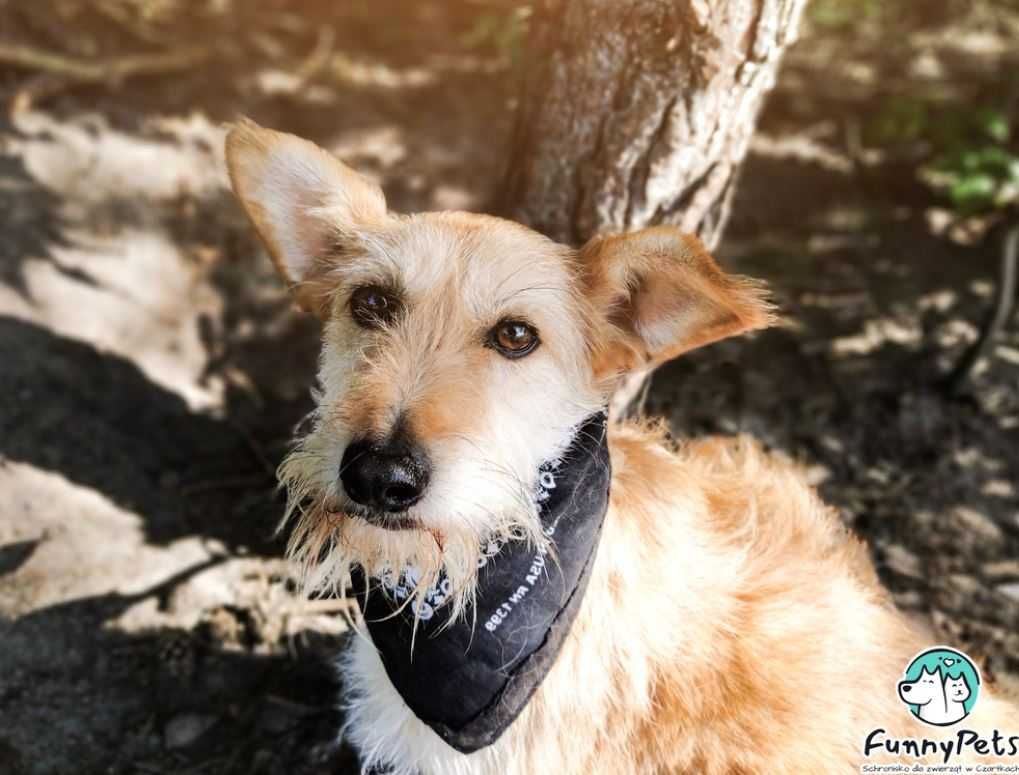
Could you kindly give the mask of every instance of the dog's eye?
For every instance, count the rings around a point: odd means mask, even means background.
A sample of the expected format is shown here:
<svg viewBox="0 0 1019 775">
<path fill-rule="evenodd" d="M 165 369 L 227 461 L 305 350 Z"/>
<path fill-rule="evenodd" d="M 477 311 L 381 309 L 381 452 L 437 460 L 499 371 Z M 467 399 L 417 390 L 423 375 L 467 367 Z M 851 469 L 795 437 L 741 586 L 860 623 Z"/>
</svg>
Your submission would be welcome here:
<svg viewBox="0 0 1019 775">
<path fill-rule="evenodd" d="M 400 306 L 398 299 L 389 291 L 378 286 L 363 286 L 354 291 L 350 300 L 350 310 L 355 321 L 363 327 L 374 328 L 391 322 L 399 312 Z"/>
<path fill-rule="evenodd" d="M 489 335 L 489 344 L 505 357 L 513 359 L 525 356 L 534 350 L 540 342 L 536 329 L 527 323 L 517 320 L 503 320 L 492 329 Z"/>
</svg>

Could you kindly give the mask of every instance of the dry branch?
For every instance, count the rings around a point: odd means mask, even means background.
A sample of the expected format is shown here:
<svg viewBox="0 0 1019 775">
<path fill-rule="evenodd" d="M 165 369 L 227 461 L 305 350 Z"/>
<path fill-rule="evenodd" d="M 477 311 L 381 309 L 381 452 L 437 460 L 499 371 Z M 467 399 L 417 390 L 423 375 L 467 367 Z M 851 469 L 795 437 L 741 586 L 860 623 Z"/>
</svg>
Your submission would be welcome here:
<svg viewBox="0 0 1019 775">
<path fill-rule="evenodd" d="M 84 60 L 26 46 L 0 43 L 0 63 L 44 73 L 79 82 L 98 83 L 117 83 L 131 77 L 166 73 L 186 69 L 207 59 L 211 52 L 207 47 L 191 47 L 169 52 L 131 55 L 103 60 Z"/>
</svg>

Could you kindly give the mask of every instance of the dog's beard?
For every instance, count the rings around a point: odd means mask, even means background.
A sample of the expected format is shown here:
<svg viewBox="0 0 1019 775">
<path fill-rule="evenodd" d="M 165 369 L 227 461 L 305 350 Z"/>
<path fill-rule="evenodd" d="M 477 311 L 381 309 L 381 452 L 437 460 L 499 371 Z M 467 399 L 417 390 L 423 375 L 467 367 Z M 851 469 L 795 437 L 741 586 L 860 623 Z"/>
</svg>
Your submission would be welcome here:
<svg viewBox="0 0 1019 775">
<path fill-rule="evenodd" d="M 323 455 L 315 450 L 318 434 L 313 433 L 303 439 L 281 464 L 276 475 L 287 494 L 287 507 L 277 530 L 293 522 L 293 529 L 287 544 L 287 556 L 297 567 L 304 593 L 309 596 L 345 595 L 351 565 L 359 564 L 368 580 L 412 568 L 417 581 L 409 601 L 419 603 L 443 576 L 449 583 L 450 622 L 467 614 L 475 598 L 480 558 L 491 553 L 492 547 L 513 540 L 525 540 L 535 549 L 548 549 L 549 540 L 542 531 L 532 484 L 522 488 L 516 481 L 513 506 L 499 512 L 477 506 L 477 513 L 463 519 L 452 520 L 457 526 L 440 532 L 427 526 L 393 531 L 370 524 L 353 512 L 335 509 L 336 498 L 328 492 L 331 486 L 322 474 Z"/>
</svg>

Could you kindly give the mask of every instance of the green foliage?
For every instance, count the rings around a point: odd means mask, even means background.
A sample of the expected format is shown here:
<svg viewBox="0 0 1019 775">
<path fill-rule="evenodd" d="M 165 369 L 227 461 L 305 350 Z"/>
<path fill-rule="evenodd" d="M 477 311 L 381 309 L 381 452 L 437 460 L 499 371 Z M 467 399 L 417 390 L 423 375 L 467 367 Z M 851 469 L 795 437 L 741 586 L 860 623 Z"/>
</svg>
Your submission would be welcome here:
<svg viewBox="0 0 1019 775">
<path fill-rule="evenodd" d="M 944 135 L 927 169 L 929 181 L 936 187 L 944 191 L 955 208 L 967 215 L 1001 207 L 1019 199 L 1019 156 L 1009 145 L 1011 130 L 1009 118 L 1003 111 L 988 107 L 975 110 L 956 109 L 958 117 L 951 133 Z"/>
<path fill-rule="evenodd" d="M 812 22 L 822 29 L 832 31 L 847 29 L 864 20 L 872 19 L 878 16 L 882 10 L 881 0 L 815 0 L 810 4 L 808 13 Z"/>
<path fill-rule="evenodd" d="M 940 181 L 955 208 L 967 214 L 998 208 L 1019 200 L 1019 157 L 1000 146 L 985 145 L 981 147 L 960 150 L 938 157 L 932 165 L 930 179 L 935 186 Z"/>
<path fill-rule="evenodd" d="M 917 165 L 917 175 L 962 214 L 979 214 L 1019 201 L 1019 134 L 1014 125 L 1019 116 L 1019 78 L 1014 69 L 1006 67 L 982 98 L 949 102 L 937 83 L 915 84 L 922 91 L 886 98 L 877 109 L 868 113 L 861 129 L 864 146 L 882 149 L 888 155 Z M 913 33 L 919 30 L 942 36 L 952 34 L 960 18 L 973 16 L 975 6 L 971 0 L 813 0 L 808 7 L 809 20 L 819 32 L 833 38 L 853 38 L 872 48 L 875 40 L 888 47 L 888 62 L 906 64 Z M 1019 0 L 981 0 L 978 7 L 989 16 L 1019 9 Z"/>
<path fill-rule="evenodd" d="M 946 106 L 916 97 L 898 97 L 887 100 L 864 131 L 868 143 L 891 149 L 923 147 L 925 160 L 919 170 L 922 179 L 947 198 L 953 207 L 962 214 L 974 214 L 998 208 L 1019 200 L 1019 156 L 1012 141 L 1013 129 L 1008 112 L 995 105 L 964 106 L 956 104 Z"/>
</svg>

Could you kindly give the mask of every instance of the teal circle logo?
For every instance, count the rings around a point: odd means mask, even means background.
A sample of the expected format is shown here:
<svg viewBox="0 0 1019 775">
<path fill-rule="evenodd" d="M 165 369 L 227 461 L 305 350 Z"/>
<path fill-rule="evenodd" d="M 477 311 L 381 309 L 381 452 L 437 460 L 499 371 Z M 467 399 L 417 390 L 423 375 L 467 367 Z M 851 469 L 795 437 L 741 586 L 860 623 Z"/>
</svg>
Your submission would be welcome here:
<svg viewBox="0 0 1019 775">
<path fill-rule="evenodd" d="M 907 705 L 914 716 L 923 723 L 935 726 L 949 726 L 957 723 L 969 716 L 978 698 L 981 680 L 977 667 L 967 655 L 957 650 L 942 646 L 927 650 L 917 655 L 909 664 L 897 688 L 900 700 Z"/>
</svg>

